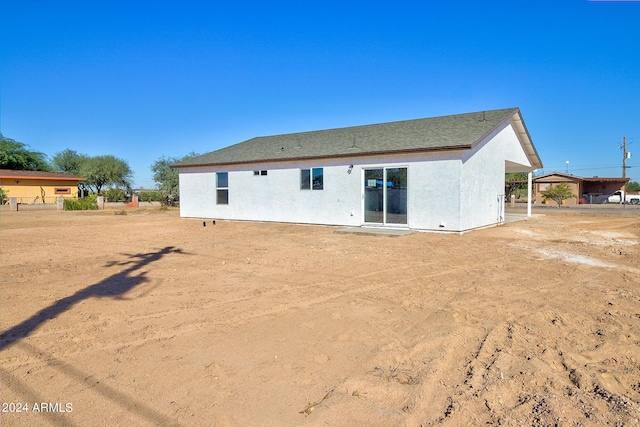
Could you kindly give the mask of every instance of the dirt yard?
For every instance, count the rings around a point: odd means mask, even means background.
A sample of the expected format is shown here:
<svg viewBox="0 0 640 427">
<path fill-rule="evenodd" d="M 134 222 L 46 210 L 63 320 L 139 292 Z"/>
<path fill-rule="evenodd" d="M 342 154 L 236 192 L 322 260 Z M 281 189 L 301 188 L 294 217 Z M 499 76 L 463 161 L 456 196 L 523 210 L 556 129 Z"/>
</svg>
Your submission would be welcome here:
<svg viewBox="0 0 640 427">
<path fill-rule="evenodd" d="M 338 234 L 333 227 L 233 222 L 180 219 L 177 211 L 148 210 L 117 215 L 112 212 L 3 212 L 0 217 L 1 272 L 0 375 L 2 382 L 2 425 L 127 426 L 392 426 L 465 425 L 552 426 L 640 425 L 640 209 L 630 209 L 607 215 L 564 209 L 546 209 L 544 216 L 460 235 L 420 233 L 397 237 Z"/>
</svg>

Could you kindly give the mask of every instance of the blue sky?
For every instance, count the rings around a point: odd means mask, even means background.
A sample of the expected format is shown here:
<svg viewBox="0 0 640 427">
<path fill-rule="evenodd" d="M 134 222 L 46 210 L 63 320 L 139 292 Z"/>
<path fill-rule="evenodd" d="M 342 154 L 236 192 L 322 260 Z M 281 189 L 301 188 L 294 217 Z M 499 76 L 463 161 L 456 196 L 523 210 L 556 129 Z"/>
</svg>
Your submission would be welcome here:
<svg viewBox="0 0 640 427">
<path fill-rule="evenodd" d="M 519 106 L 546 172 L 562 171 L 583 176 L 622 176 L 622 137 L 626 135 L 631 156 L 626 175 L 640 182 L 640 2 L 538 1 L 464 1 L 442 2 L 406 1 L 190 1 L 127 2 L 0 0 L 3 34 L 0 40 L 0 132 L 50 156 L 67 148 L 90 155 L 111 154 L 126 160 L 134 171 L 134 185 L 154 188 L 150 165 L 162 156 L 180 157 L 192 151 L 203 153 L 259 136 L 392 121 Z"/>
</svg>

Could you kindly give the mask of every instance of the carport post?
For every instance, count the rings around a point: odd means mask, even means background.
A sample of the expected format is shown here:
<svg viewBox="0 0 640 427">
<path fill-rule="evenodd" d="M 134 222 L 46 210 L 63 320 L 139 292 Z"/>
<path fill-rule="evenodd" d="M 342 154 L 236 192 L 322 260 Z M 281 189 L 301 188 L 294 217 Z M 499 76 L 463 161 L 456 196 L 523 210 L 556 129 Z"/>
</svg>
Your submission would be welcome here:
<svg viewBox="0 0 640 427">
<path fill-rule="evenodd" d="M 527 211 L 527 216 L 530 217 L 532 216 L 531 208 L 532 198 L 532 174 L 531 170 L 528 174 L 528 182 Z"/>
</svg>

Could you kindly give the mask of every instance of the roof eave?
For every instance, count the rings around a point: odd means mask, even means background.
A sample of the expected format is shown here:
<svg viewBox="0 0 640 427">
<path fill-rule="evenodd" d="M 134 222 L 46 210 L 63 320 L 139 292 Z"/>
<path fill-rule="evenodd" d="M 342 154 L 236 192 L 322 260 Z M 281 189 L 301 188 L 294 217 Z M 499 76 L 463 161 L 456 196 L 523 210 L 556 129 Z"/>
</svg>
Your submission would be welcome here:
<svg viewBox="0 0 640 427">
<path fill-rule="evenodd" d="M 0 179 L 7 179 L 30 180 L 38 180 L 61 181 L 86 181 L 86 178 L 76 177 L 48 177 L 40 176 L 42 177 L 34 176 L 12 175 L 0 175 Z"/>
<path fill-rule="evenodd" d="M 532 140 L 523 119 L 519 108 L 516 108 L 513 114 L 509 118 L 514 125 L 517 135 L 524 147 L 528 157 L 532 160 L 532 166 L 537 169 L 543 168 L 543 165 L 539 155 L 532 142 Z"/>
<path fill-rule="evenodd" d="M 525 151 L 534 169 L 541 169 L 543 166 L 540 158 L 533 144 L 530 136 L 523 119 L 519 108 L 515 107 L 512 112 L 473 143 L 474 147 L 498 130 L 508 122 L 512 124 L 517 136 Z"/>
<path fill-rule="evenodd" d="M 276 158 L 230 162 L 212 162 L 197 164 L 173 164 L 168 167 L 176 169 L 198 167 L 225 166 L 230 166 L 244 164 L 259 164 L 281 162 L 290 162 L 329 159 L 334 159 L 356 157 L 368 157 L 382 155 L 415 154 L 426 153 L 430 153 L 442 151 L 458 151 L 471 149 L 473 145 L 458 145 L 454 146 L 448 146 L 433 148 L 426 148 L 416 149 L 375 151 L 363 153 L 349 153 L 329 155 L 319 156 L 302 156 L 287 158 Z"/>
</svg>

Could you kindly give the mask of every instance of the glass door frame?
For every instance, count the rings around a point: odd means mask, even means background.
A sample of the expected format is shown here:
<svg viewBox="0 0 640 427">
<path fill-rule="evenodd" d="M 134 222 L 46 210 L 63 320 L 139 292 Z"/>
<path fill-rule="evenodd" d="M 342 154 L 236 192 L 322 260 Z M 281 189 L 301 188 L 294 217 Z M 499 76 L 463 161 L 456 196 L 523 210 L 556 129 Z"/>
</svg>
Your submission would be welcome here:
<svg viewBox="0 0 640 427">
<path fill-rule="evenodd" d="M 405 163 L 401 165 L 369 166 L 363 166 L 361 170 L 361 190 L 362 214 L 361 221 L 363 226 L 380 226 L 389 227 L 408 228 L 408 212 L 409 198 L 408 193 L 409 181 L 408 174 L 409 168 Z M 406 223 L 395 223 L 387 221 L 387 206 L 388 202 L 387 193 L 388 189 L 387 184 L 387 169 L 407 169 L 406 186 L 407 191 L 406 208 Z M 369 222 L 365 221 L 366 213 L 365 175 L 367 170 L 382 170 L 383 174 L 382 180 L 383 200 L 382 204 L 383 208 L 382 215 L 382 222 Z"/>
</svg>

